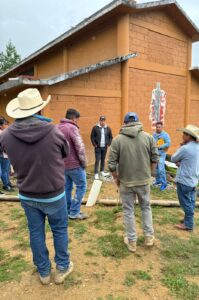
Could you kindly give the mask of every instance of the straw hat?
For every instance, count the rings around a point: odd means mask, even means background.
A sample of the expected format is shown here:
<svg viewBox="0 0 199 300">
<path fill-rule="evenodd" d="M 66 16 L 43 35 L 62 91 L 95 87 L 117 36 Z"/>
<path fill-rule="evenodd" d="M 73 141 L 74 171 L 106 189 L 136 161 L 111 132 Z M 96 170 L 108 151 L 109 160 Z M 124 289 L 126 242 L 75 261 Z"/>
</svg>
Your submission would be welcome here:
<svg viewBox="0 0 199 300">
<path fill-rule="evenodd" d="M 199 142 L 199 128 L 193 125 L 190 124 L 188 125 L 184 128 L 180 129 L 177 130 L 180 131 L 181 131 L 195 138 L 196 138 L 197 142 Z"/>
<path fill-rule="evenodd" d="M 49 102 L 51 98 L 50 94 L 45 102 L 44 100 L 43 100 L 38 89 L 34 88 L 29 88 L 19 93 L 17 97 L 9 102 L 6 108 L 6 111 L 9 116 L 16 119 L 25 118 L 34 114 L 38 112 L 44 108 Z"/>
</svg>

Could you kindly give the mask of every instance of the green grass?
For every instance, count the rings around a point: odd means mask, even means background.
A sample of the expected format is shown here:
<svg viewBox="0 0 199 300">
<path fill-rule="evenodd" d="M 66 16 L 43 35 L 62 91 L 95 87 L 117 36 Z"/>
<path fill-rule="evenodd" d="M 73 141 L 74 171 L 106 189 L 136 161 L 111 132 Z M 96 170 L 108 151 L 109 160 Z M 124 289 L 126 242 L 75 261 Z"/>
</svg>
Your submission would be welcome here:
<svg viewBox="0 0 199 300">
<path fill-rule="evenodd" d="M 86 233 L 88 229 L 86 224 L 85 223 L 81 223 L 77 222 L 78 223 L 74 223 L 73 228 L 74 230 L 74 234 L 75 238 L 80 238 Z"/>
<path fill-rule="evenodd" d="M 171 224 L 173 225 L 179 223 L 180 216 L 180 212 L 179 208 L 166 209 L 163 207 L 154 207 L 152 208 L 154 223 L 161 225 Z"/>
<path fill-rule="evenodd" d="M 132 273 L 137 279 L 147 281 L 152 279 L 151 275 L 147 272 L 145 271 L 139 270 L 135 270 L 137 271 L 133 271 L 133 273 Z"/>
<path fill-rule="evenodd" d="M 13 221 L 20 219 L 24 216 L 24 214 L 22 210 L 23 209 L 16 208 L 12 208 L 10 211 L 10 216 L 11 220 L 15 220 Z"/>
<path fill-rule="evenodd" d="M 199 237 L 192 236 L 187 240 L 178 238 L 175 236 L 160 236 L 161 241 L 162 241 L 164 246 L 162 247 L 161 254 L 165 262 L 162 270 L 163 276 L 162 282 L 168 287 L 173 294 L 175 294 L 178 299 L 185 300 L 194 300 L 199 298 L 199 285 L 189 282 L 187 279 L 188 276 L 199 276 L 199 261 L 198 257 L 199 247 Z"/>
<path fill-rule="evenodd" d="M 73 274 L 72 276 L 70 276 L 66 279 L 68 280 L 65 280 L 63 285 L 64 287 L 64 289 L 68 289 L 74 286 L 77 286 L 81 284 L 82 282 L 83 281 L 79 278 L 75 278 Z"/>
<path fill-rule="evenodd" d="M 153 199 L 157 199 L 158 201 L 158 199 L 162 200 L 160 199 L 167 200 L 176 200 L 176 201 L 178 200 L 176 191 L 174 190 L 168 190 L 160 191 L 160 189 L 156 187 L 153 187 L 152 185 L 151 190 L 151 195 Z"/>
<path fill-rule="evenodd" d="M 132 273 L 133 272 L 128 272 L 125 277 L 124 284 L 125 285 L 129 287 L 133 286 L 134 285 L 136 281 Z"/>
<path fill-rule="evenodd" d="M 123 230 L 123 225 L 121 224 L 117 224 L 116 222 L 118 215 L 121 211 L 119 207 L 117 207 L 113 209 L 98 209 L 95 213 L 96 218 L 95 219 L 93 222 L 95 228 L 109 231 L 114 232 L 118 231 Z"/>
<path fill-rule="evenodd" d="M 25 236 L 18 233 L 14 233 L 11 238 L 15 240 L 17 243 L 15 247 L 13 248 L 22 248 L 20 249 L 25 250 L 30 247 L 30 245 L 28 237 L 25 234 Z"/>
<path fill-rule="evenodd" d="M 129 254 L 129 252 L 123 241 L 123 237 L 120 236 L 115 233 L 111 234 L 108 234 L 97 238 L 97 245 L 99 250 L 104 257 L 112 257 L 118 259 L 127 257 Z"/>
<path fill-rule="evenodd" d="M 88 250 L 83 254 L 86 256 L 92 257 L 97 256 L 97 253 L 94 252 L 90 250 Z"/>
<path fill-rule="evenodd" d="M 21 255 L 19 255 L 11 257 L 8 251 L 4 250 L 5 249 L 0 248 L 0 282 L 16 280 L 18 280 L 20 279 L 20 275 L 23 271 L 27 271 L 29 267 L 29 264 L 25 261 Z"/>
<path fill-rule="evenodd" d="M 8 225 L 5 221 L 1 220 L 0 221 L 0 230 L 4 230 L 8 228 Z"/>
</svg>

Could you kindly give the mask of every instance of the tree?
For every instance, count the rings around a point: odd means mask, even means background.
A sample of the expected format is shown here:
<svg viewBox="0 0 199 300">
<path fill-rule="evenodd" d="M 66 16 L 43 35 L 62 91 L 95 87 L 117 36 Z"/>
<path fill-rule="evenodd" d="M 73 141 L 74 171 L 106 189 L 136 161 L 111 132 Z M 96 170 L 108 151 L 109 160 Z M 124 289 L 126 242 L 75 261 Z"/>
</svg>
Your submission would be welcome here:
<svg viewBox="0 0 199 300">
<path fill-rule="evenodd" d="M 21 61 L 21 57 L 17 52 L 16 48 L 15 47 L 10 40 L 6 46 L 5 54 L 4 52 L 0 52 L 0 74 L 7 71 L 8 70 L 13 66 Z"/>
</svg>

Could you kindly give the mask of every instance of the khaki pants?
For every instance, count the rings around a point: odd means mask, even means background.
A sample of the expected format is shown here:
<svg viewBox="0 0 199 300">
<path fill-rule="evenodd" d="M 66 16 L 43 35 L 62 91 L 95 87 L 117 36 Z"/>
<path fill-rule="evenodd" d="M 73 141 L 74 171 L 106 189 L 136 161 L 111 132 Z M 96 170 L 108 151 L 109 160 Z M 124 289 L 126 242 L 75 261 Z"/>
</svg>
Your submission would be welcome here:
<svg viewBox="0 0 199 300">
<path fill-rule="evenodd" d="M 124 222 L 126 233 L 129 241 L 136 241 L 137 239 L 135 220 L 135 218 L 134 205 L 136 200 L 136 196 L 138 197 L 139 203 L 141 210 L 143 227 L 143 231 L 145 236 L 153 236 L 154 234 L 153 224 L 152 217 L 152 213 L 150 203 L 150 187 L 149 185 L 145 185 L 143 186 L 127 187 L 121 186 L 120 189 L 120 194 L 122 201 L 123 208 Z"/>
</svg>

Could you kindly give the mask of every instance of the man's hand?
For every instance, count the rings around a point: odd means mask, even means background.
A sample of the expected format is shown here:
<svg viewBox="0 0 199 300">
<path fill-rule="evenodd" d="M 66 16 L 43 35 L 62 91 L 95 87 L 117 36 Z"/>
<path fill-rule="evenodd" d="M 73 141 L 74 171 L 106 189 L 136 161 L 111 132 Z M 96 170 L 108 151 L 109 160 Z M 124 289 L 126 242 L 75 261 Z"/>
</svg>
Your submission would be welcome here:
<svg viewBox="0 0 199 300">
<path fill-rule="evenodd" d="M 112 172 L 112 174 L 114 181 L 119 188 L 120 185 L 120 180 L 119 180 L 117 172 L 115 171 L 116 172 Z"/>
<path fill-rule="evenodd" d="M 151 166 L 151 175 L 154 177 L 156 177 L 157 171 L 157 163 L 152 163 Z"/>
</svg>

